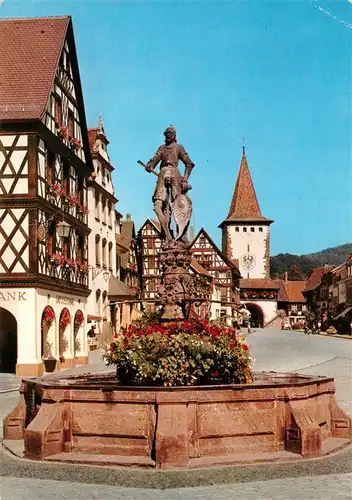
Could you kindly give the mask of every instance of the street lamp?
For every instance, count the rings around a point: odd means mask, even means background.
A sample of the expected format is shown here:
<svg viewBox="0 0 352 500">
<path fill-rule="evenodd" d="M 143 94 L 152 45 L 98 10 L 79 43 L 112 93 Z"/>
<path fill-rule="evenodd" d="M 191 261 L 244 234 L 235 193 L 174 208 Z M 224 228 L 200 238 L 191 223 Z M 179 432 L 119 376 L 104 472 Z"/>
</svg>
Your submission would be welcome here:
<svg viewBox="0 0 352 500">
<path fill-rule="evenodd" d="M 58 223 L 56 227 L 56 229 L 57 233 L 60 238 L 68 238 L 70 233 L 71 227 L 67 222 L 63 221 L 59 223 Z"/>
</svg>

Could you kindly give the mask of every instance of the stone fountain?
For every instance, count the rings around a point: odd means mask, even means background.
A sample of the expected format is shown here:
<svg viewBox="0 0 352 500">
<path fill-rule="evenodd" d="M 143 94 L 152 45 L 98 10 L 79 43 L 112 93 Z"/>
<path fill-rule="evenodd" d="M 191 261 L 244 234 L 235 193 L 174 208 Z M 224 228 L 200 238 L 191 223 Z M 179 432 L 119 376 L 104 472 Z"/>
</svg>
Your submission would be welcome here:
<svg viewBox="0 0 352 500">
<path fill-rule="evenodd" d="M 170 387 L 140 387 L 122 386 L 117 383 L 115 373 L 80 375 L 68 375 L 63 373 L 22 381 L 20 403 L 4 420 L 4 444 L 11 449 L 11 443 L 22 441 L 25 458 L 61 462 L 158 468 L 203 467 L 256 461 L 291 460 L 320 456 L 349 443 L 352 438 L 352 420 L 336 403 L 334 382 L 332 378 L 280 373 L 256 373 L 252 384 Z M 159 294 L 163 320 L 168 321 L 187 317 L 187 304 L 208 299 L 209 289 L 189 272 L 191 258 L 188 247 L 187 232 L 193 206 L 187 194 L 190 188 L 188 179 L 194 165 L 182 146 L 177 144 L 175 128 L 169 127 L 165 132 L 165 144 L 158 149 L 154 157 L 144 166 L 150 173 L 161 162 L 157 185 L 153 197 L 154 207 L 163 231 L 164 243 L 159 257 L 162 271 L 162 282 Z M 184 177 L 178 170 L 179 159 L 186 165 Z M 171 230 L 172 216 L 176 227 L 176 234 Z"/>
</svg>

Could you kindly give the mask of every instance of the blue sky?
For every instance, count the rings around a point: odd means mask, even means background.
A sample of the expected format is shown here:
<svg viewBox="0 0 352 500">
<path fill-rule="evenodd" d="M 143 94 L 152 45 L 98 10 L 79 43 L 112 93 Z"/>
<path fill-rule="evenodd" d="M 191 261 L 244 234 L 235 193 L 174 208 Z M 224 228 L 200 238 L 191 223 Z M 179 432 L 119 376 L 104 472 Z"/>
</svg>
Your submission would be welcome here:
<svg viewBox="0 0 352 500">
<path fill-rule="evenodd" d="M 150 198 L 154 187 L 155 177 L 143 171 L 135 161 L 147 161 L 163 141 L 162 131 L 171 123 L 178 129 L 178 141 L 184 145 L 196 165 L 191 178 L 195 228 L 204 226 L 217 242 L 222 241 L 218 225 L 227 215 L 241 157 L 242 136 L 246 137 L 247 157 L 263 215 L 273 219 L 271 253 L 307 253 L 352 241 L 351 162 L 351 40 L 352 4 L 345 0 L 331 2 L 307 0 L 297 1 L 208 2 L 204 1 L 72 1 L 3 0 L 0 4 L 0 17 L 19 17 L 70 14 L 73 19 L 88 125 L 95 126 L 101 112 L 110 144 L 109 153 L 115 168 L 114 183 L 121 213 L 131 212 L 138 228 L 147 216 L 153 215 Z"/>
</svg>

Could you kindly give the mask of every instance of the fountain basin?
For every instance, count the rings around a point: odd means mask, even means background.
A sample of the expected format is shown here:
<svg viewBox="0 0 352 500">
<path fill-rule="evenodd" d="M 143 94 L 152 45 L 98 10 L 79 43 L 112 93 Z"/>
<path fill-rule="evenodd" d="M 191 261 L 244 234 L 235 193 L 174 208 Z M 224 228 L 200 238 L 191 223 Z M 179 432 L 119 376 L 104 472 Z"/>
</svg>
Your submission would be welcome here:
<svg viewBox="0 0 352 500">
<path fill-rule="evenodd" d="M 31 459 L 115 465 L 141 466 L 160 468 L 196 467 L 236 463 L 244 456 L 257 457 L 286 453 L 296 454 L 297 458 L 318 456 L 323 453 L 324 442 L 332 438 L 352 439 L 352 420 L 336 403 L 334 378 L 269 372 L 256 373 L 253 384 L 218 385 L 187 387 L 135 387 L 118 385 L 113 373 L 76 376 L 60 374 L 22 381 L 20 403 L 4 420 L 4 440 L 24 440 L 24 456 Z"/>
</svg>

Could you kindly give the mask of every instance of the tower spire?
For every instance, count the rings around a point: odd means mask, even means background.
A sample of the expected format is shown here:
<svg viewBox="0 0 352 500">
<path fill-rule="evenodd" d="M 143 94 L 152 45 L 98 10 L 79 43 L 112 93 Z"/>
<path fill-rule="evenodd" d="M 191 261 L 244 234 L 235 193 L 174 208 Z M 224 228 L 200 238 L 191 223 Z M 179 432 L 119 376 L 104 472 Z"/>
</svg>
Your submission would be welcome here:
<svg viewBox="0 0 352 500">
<path fill-rule="evenodd" d="M 250 172 L 247 161 L 244 140 L 243 139 L 242 154 L 239 172 L 228 215 L 227 220 L 234 220 L 238 221 L 243 220 L 254 220 L 265 219 L 262 214 L 260 209 L 255 190 Z"/>
</svg>

